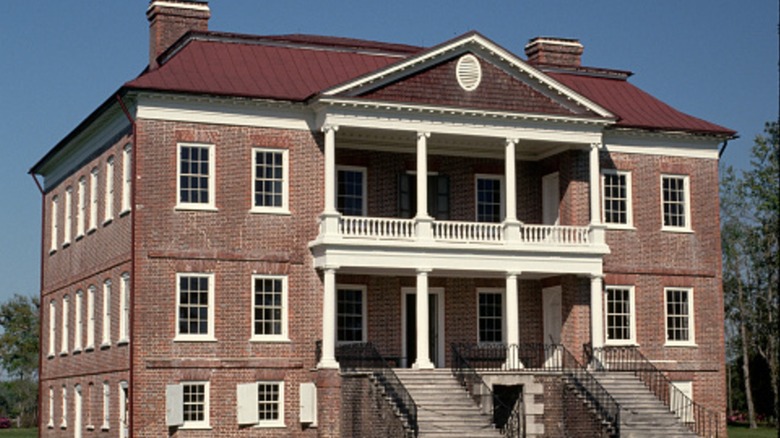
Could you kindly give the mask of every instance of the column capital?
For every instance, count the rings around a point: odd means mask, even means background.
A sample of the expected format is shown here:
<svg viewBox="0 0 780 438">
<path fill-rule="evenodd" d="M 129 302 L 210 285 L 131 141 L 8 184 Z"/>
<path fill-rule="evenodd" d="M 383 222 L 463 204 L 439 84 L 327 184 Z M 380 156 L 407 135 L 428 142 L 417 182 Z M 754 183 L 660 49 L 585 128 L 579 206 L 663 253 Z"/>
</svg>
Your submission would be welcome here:
<svg viewBox="0 0 780 438">
<path fill-rule="evenodd" d="M 603 272 L 599 274 L 589 274 L 588 277 L 592 280 L 603 280 L 604 276 Z"/>
<path fill-rule="evenodd" d="M 418 140 L 424 138 L 426 139 L 431 137 L 431 132 L 418 131 L 416 134 Z"/>
<path fill-rule="evenodd" d="M 322 268 L 323 270 L 323 272 L 328 272 L 335 273 L 340 267 L 341 266 L 331 265 L 327 265 Z"/>
<path fill-rule="evenodd" d="M 516 278 L 521 276 L 522 272 L 518 271 L 507 271 L 506 274 L 507 279 L 514 277 Z"/>
<path fill-rule="evenodd" d="M 595 142 L 590 144 L 590 148 L 591 150 L 596 149 L 603 149 L 604 146 L 603 143 L 599 142 Z"/>
<path fill-rule="evenodd" d="M 519 138 L 506 138 L 505 140 L 505 144 L 508 145 L 515 145 L 519 142 Z"/>
<path fill-rule="evenodd" d="M 419 275 L 426 275 L 430 273 L 434 269 L 430 268 L 416 268 L 416 273 Z"/>
<path fill-rule="evenodd" d="M 325 133 L 331 132 L 337 132 L 339 129 L 339 125 L 331 124 L 325 124 L 321 127 L 321 131 Z"/>
</svg>

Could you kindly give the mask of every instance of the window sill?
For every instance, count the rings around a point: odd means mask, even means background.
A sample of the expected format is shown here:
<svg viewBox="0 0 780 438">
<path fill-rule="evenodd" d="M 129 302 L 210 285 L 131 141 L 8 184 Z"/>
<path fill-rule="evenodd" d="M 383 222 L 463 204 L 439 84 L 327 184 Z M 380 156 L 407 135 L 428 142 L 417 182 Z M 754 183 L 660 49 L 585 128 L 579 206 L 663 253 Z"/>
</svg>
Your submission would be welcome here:
<svg viewBox="0 0 780 438">
<path fill-rule="evenodd" d="M 78 235 L 77 235 L 75 239 L 76 243 L 77 242 L 83 239 L 84 238 L 84 234 L 82 233 Z"/>
<path fill-rule="evenodd" d="M 267 214 L 285 216 L 290 216 L 291 214 L 290 210 L 285 208 L 260 208 L 256 207 L 249 210 L 250 213 L 255 214 Z"/>
<path fill-rule="evenodd" d="M 80 354 L 82 352 L 81 348 L 77 348 L 73 350 L 72 354 L 75 355 Z"/>
<path fill-rule="evenodd" d="M 51 249 L 50 248 L 49 253 L 50 256 L 55 254 L 57 251 L 57 249 Z"/>
<path fill-rule="evenodd" d="M 48 353 L 47 358 L 49 359 L 53 359 L 55 356 L 55 354 L 53 353 Z"/>
<path fill-rule="evenodd" d="M 265 424 L 258 424 L 254 426 L 254 428 L 259 429 L 282 429 L 288 427 L 283 423 L 269 423 Z"/>
<path fill-rule="evenodd" d="M 95 430 L 95 426 L 93 425 L 87 425 L 86 428 L 87 431 L 93 431 Z"/>
<path fill-rule="evenodd" d="M 119 215 L 120 218 L 128 215 L 131 211 L 130 209 L 125 209 L 120 212 Z"/>
<path fill-rule="evenodd" d="M 50 422 L 49 424 L 48 422 L 46 427 L 49 429 L 54 429 L 54 427 L 53 423 Z"/>
<path fill-rule="evenodd" d="M 92 234 L 96 232 L 97 228 L 93 226 L 94 227 L 92 227 L 87 231 L 87 235 L 88 235 Z"/>
<path fill-rule="evenodd" d="M 634 341 L 605 341 L 605 346 L 614 347 L 639 347 L 640 345 Z"/>
<path fill-rule="evenodd" d="M 184 204 L 179 204 L 174 207 L 174 211 L 196 211 L 211 212 L 215 212 L 219 211 L 215 206 L 211 205 Z"/>
<path fill-rule="evenodd" d="M 63 351 L 59 353 L 59 356 L 64 357 L 64 356 L 68 356 L 69 353 L 67 351 Z"/>
<path fill-rule="evenodd" d="M 698 348 L 698 344 L 694 342 L 678 343 L 672 343 L 668 341 L 667 341 L 664 347 L 679 348 Z"/>
<path fill-rule="evenodd" d="M 109 431 L 111 426 L 103 424 L 105 425 L 102 425 L 100 430 L 103 431 Z"/>
<path fill-rule="evenodd" d="M 113 218 L 107 218 L 102 224 L 103 227 L 105 227 L 109 225 L 113 222 Z"/>
<path fill-rule="evenodd" d="M 105 343 L 102 343 L 99 348 L 102 350 L 109 349 L 111 347 L 111 343 L 109 342 Z"/>
<path fill-rule="evenodd" d="M 693 234 L 694 232 L 692 229 L 688 228 L 663 227 L 662 227 L 661 230 L 663 232 L 677 233 L 686 234 Z"/>
<path fill-rule="evenodd" d="M 291 343 L 290 339 L 286 337 L 253 337 L 249 339 L 249 342 L 256 343 Z"/>
<path fill-rule="evenodd" d="M 212 430 L 212 427 L 209 425 L 183 425 L 178 427 L 179 430 Z"/>
<path fill-rule="evenodd" d="M 63 242 L 62 247 L 64 249 L 70 246 L 71 245 L 70 241 L 66 241 L 68 242 Z"/>
<path fill-rule="evenodd" d="M 633 225 L 627 224 L 604 224 L 607 230 L 624 231 L 636 231 L 637 229 Z"/>
<path fill-rule="evenodd" d="M 174 342 L 197 343 L 214 343 L 219 341 L 212 336 L 192 337 L 183 336 L 179 336 L 173 339 Z"/>
<path fill-rule="evenodd" d="M 94 346 L 89 346 L 84 349 L 85 352 L 93 352 L 94 350 Z"/>
<path fill-rule="evenodd" d="M 130 344 L 128 339 L 121 339 L 117 341 L 117 346 L 122 346 Z"/>
</svg>

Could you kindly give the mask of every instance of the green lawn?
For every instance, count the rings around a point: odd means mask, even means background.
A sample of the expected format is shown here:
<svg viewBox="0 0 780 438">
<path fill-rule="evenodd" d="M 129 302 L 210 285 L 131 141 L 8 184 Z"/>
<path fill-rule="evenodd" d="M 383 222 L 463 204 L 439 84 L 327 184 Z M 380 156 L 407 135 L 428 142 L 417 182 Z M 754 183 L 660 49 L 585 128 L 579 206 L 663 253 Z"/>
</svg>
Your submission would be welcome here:
<svg viewBox="0 0 780 438">
<path fill-rule="evenodd" d="M 33 428 L 27 429 L 0 429 L 0 438 L 37 438 L 37 429 Z"/>
<path fill-rule="evenodd" d="M 729 438 L 774 438 L 778 436 L 776 429 L 764 427 L 760 427 L 756 429 L 750 429 L 746 426 L 729 425 L 728 428 L 728 432 Z"/>
</svg>

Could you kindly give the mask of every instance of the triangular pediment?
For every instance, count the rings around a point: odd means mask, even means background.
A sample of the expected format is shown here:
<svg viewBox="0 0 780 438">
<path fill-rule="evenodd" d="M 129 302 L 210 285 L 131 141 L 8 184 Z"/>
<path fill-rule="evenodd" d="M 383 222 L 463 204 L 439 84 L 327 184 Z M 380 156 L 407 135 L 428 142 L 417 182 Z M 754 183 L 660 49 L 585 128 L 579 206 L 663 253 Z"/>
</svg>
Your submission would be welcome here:
<svg viewBox="0 0 780 438">
<path fill-rule="evenodd" d="M 611 114 L 600 106 L 571 90 L 499 46 L 476 33 L 470 33 L 416 55 L 386 68 L 324 92 L 325 97 L 358 99 L 374 102 L 389 102 L 428 106 L 457 108 L 515 113 L 578 117 L 613 118 Z"/>
</svg>

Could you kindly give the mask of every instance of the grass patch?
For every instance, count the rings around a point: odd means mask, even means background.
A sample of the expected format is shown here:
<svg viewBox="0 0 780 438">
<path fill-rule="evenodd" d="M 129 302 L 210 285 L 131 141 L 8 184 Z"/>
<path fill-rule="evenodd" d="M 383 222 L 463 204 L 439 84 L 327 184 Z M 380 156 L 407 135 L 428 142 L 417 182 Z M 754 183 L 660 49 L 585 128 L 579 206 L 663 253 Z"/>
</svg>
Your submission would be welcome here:
<svg viewBox="0 0 780 438">
<path fill-rule="evenodd" d="M 746 425 L 728 425 L 728 434 L 729 438 L 774 438 L 778 436 L 776 429 L 767 427 L 759 427 L 756 429 L 751 429 Z"/>
<path fill-rule="evenodd" d="M 0 438 L 37 438 L 38 434 L 36 428 L 27 428 L 17 429 L 11 428 L 13 429 L 0 429 Z"/>
</svg>

